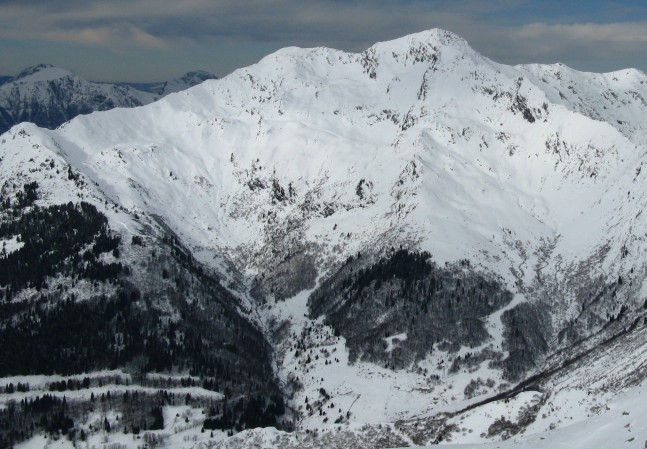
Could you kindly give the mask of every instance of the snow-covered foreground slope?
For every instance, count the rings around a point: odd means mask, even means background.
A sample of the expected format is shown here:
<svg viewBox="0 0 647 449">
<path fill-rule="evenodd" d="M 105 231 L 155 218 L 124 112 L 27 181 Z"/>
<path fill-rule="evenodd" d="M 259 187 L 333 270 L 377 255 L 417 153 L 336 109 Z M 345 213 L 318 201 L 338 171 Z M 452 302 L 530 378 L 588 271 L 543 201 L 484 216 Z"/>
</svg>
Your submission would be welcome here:
<svg viewBox="0 0 647 449">
<path fill-rule="evenodd" d="M 647 441 L 647 426 L 644 422 L 644 417 L 647 412 L 645 398 L 647 394 L 647 388 L 643 387 L 619 394 L 611 401 L 604 405 L 609 408 L 603 413 L 577 423 L 571 424 L 567 422 L 561 427 L 551 431 L 520 437 L 515 437 L 505 441 L 493 443 L 462 444 L 440 445 L 438 447 L 469 449 L 510 449 L 514 448 L 537 449 L 585 449 L 593 447 L 634 448 L 642 448 Z M 570 401 L 569 405 L 578 402 L 577 394 Z"/>
<path fill-rule="evenodd" d="M 260 429 L 246 430 L 225 441 L 216 436 L 210 444 L 220 448 L 263 448 L 267 447 L 304 448 L 422 447 L 426 445 L 463 448 L 583 448 L 594 447 L 633 448 L 642 447 L 647 438 L 647 426 L 644 421 L 647 388 L 644 363 L 646 352 L 644 341 L 647 329 L 643 327 L 600 347 L 561 370 L 529 384 L 524 391 L 451 413 L 441 413 L 428 417 L 421 416 L 393 422 L 375 422 L 371 424 L 350 424 L 321 429 L 298 430 L 292 433 L 278 432 L 272 429 Z"/>
<path fill-rule="evenodd" d="M 358 55 L 325 48 L 286 48 L 223 79 L 208 81 L 142 108 L 116 110 L 79 117 L 52 132 L 23 123 L 0 137 L 1 183 L 19 185 L 35 179 L 44 193 L 41 204 L 71 201 L 78 196 L 97 205 L 125 235 L 170 231 L 198 261 L 218 274 L 272 344 L 276 374 L 297 417 L 296 429 L 333 435 L 368 427 L 362 438 L 386 424 L 391 436 L 378 445 L 421 444 L 445 436 L 467 443 L 445 418 L 500 392 L 516 398 L 518 410 L 546 404 L 545 391 L 569 399 L 569 386 L 555 382 L 534 395 L 513 388 L 530 375 L 557 375 L 583 355 L 629 330 L 641 331 L 645 314 L 647 255 L 642 209 L 647 199 L 642 165 L 647 158 L 647 76 L 633 69 L 605 74 L 580 73 L 564 66 L 505 66 L 478 55 L 460 37 L 438 29 L 375 45 Z M 84 176 L 84 188 L 38 168 L 52 158 Z M 501 432 L 482 437 L 477 416 L 469 426 L 475 440 L 501 438 Z M 416 422 L 430 431 L 416 437 Z M 624 386 L 613 384 L 610 394 Z"/>
</svg>

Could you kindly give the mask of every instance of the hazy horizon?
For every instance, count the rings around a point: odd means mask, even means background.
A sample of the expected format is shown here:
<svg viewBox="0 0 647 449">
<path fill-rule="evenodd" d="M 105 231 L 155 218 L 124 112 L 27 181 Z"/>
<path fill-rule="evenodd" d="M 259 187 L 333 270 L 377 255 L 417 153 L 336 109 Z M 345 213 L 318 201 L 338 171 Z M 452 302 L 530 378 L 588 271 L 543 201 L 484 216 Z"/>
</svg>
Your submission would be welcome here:
<svg viewBox="0 0 647 449">
<path fill-rule="evenodd" d="M 486 2 L 474 0 L 397 0 L 390 2 L 375 0 L 342 1 L 290 0 L 236 2 L 232 0 L 194 0 L 178 4 L 169 0 L 101 1 L 63 0 L 55 3 L 45 0 L 37 0 L 28 3 L 17 0 L 0 0 L 0 75 L 13 76 L 25 68 L 41 63 L 49 63 L 69 70 L 91 81 L 143 83 L 162 81 L 199 68 L 222 78 L 238 68 L 250 65 L 276 50 L 288 46 L 311 47 L 324 46 L 352 52 L 361 51 L 376 42 L 389 40 L 431 28 L 442 28 L 463 36 L 475 50 L 495 61 L 507 64 L 560 62 L 581 71 L 607 72 L 627 68 L 647 69 L 647 5 L 626 0 L 612 1 L 591 0 L 583 7 L 572 2 L 517 0 L 495 0 Z"/>
</svg>

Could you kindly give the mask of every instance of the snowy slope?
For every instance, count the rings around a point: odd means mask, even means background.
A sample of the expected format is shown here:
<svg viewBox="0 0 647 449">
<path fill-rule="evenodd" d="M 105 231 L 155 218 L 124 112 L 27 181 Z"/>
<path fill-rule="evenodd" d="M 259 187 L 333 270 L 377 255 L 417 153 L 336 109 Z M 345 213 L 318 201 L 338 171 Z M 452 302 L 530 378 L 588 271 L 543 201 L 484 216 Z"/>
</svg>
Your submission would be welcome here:
<svg viewBox="0 0 647 449">
<path fill-rule="evenodd" d="M 243 274 L 245 288 L 236 292 L 256 307 L 254 315 L 275 341 L 277 374 L 292 389 L 292 405 L 303 413 L 301 429 L 334 429 L 338 411 L 352 410 L 344 425 L 376 424 L 458 410 L 523 379 L 504 374 L 503 366 L 525 356 L 519 376 L 554 368 L 643 318 L 647 274 L 644 206 L 647 196 L 642 169 L 647 153 L 647 76 L 633 69 L 605 74 L 581 73 L 560 65 L 503 66 L 479 55 L 459 36 L 440 30 L 432 30 L 373 46 L 358 55 L 325 48 L 285 48 L 220 80 L 211 80 L 142 108 L 114 110 L 76 118 L 53 132 L 22 124 L 2 135 L 3 183 L 30 168 L 29 157 L 56 157 L 85 175 L 98 202 L 104 197 L 145 222 L 159 216 L 199 260 L 219 271 L 230 263 Z M 362 253 L 368 265 L 399 246 L 431 253 L 439 268 L 469 260 L 467 272 L 483 273 L 499 280 L 512 295 L 512 301 L 485 319 L 488 337 L 475 347 L 433 349 L 407 369 L 396 370 L 363 361 L 349 363 L 348 343 L 323 317 L 309 317 L 308 298 L 352 256 Z M 334 415 L 307 414 L 306 398 L 319 400 L 318 407 L 334 402 Z M 407 328 L 384 336 L 386 353 L 406 339 Z M 479 363 L 451 373 L 447 368 L 469 355 L 483 356 Z M 63 199 L 75 193 L 55 188 L 52 194 Z M 295 354 L 295 341 L 305 342 L 307 350 Z M 121 220 L 129 230 L 135 223 Z"/>
<path fill-rule="evenodd" d="M 209 249 L 225 250 L 239 267 L 262 273 L 283 260 L 286 254 L 305 253 L 323 268 L 366 247 L 379 248 L 402 242 L 430 251 L 439 263 L 467 258 L 504 277 L 510 285 L 533 286 L 539 277 L 537 266 L 572 277 L 576 264 L 583 264 L 605 247 L 604 272 L 610 277 L 622 270 L 618 256 L 642 218 L 634 216 L 643 194 L 638 190 L 628 195 L 640 166 L 645 132 L 639 113 L 628 114 L 623 123 L 598 121 L 580 113 L 581 106 L 551 102 L 552 92 L 523 74 L 526 69 L 498 65 L 473 52 L 462 39 L 447 33 L 434 31 L 376 45 L 358 56 L 328 49 L 285 49 L 222 80 L 209 82 L 140 111 L 120 111 L 76 120 L 51 137 L 66 150 L 73 165 L 88 171 L 112 199 L 126 206 L 161 215 L 209 260 Z M 625 82 L 633 90 L 645 92 L 639 74 L 628 72 Z M 622 89 L 618 94 L 639 111 L 643 107 Z M 592 94 L 582 97 L 593 109 L 603 109 Z M 602 99 L 606 85 L 600 80 L 597 95 Z"/>
<path fill-rule="evenodd" d="M 643 387 L 621 393 L 605 405 L 605 411 L 600 414 L 573 424 L 568 421 L 562 426 L 554 430 L 511 439 L 494 443 L 460 444 L 439 445 L 438 447 L 469 449 L 510 449 L 515 448 L 542 449 L 546 448 L 555 449 L 582 449 L 594 447 L 635 448 L 642 448 L 647 441 L 647 427 L 644 422 L 647 388 Z M 578 399 L 577 394 L 572 394 L 565 402 L 572 406 L 577 404 Z M 493 415 L 499 411 L 492 410 Z M 567 415 L 566 420 L 573 417 Z"/>
<path fill-rule="evenodd" d="M 196 225 L 215 224 L 213 237 L 195 239 L 231 248 L 254 244 L 263 233 L 261 219 L 254 219 L 249 230 L 237 225 L 271 198 L 273 179 L 286 191 L 291 184 L 297 198 L 275 207 L 261 206 L 296 220 L 306 197 L 315 195 L 315 204 L 330 203 L 334 215 L 309 217 L 305 238 L 326 237 L 334 244 L 342 231 L 361 234 L 352 241 L 373 239 L 381 230 L 362 231 L 360 215 L 378 219 L 383 231 L 404 225 L 433 233 L 424 244 L 441 261 L 475 256 L 485 250 L 497 254 L 506 246 L 501 228 L 508 228 L 533 242 L 559 234 L 592 217 L 580 217 L 580 211 L 591 212 L 587 204 L 573 210 L 573 199 L 599 201 L 601 185 L 606 190 L 616 174 L 640 164 L 638 147 L 611 124 L 596 121 L 549 101 L 547 94 L 511 68 L 499 66 L 472 53 L 459 38 L 424 34 L 401 41 L 377 45 L 362 55 L 350 55 L 326 49 L 286 49 L 225 79 L 173 97 L 144 111 L 120 111 L 103 115 L 101 120 L 86 118 L 74 122 L 53 138 L 75 149 L 74 156 L 92 168 L 106 163 L 120 167 L 121 179 L 101 180 L 121 193 L 126 176 L 147 186 L 154 169 L 159 186 L 147 188 L 166 198 L 166 190 L 206 192 L 207 199 L 198 194 L 195 200 Z M 538 116 L 532 124 L 510 109 L 521 95 Z M 434 52 L 433 46 L 442 45 L 435 64 L 407 61 L 410 52 Z M 586 241 L 568 241 L 575 254 L 583 252 L 604 235 L 601 229 Z M 355 192 L 361 179 L 372 185 L 363 201 Z M 633 115 L 635 134 L 644 139 L 637 113 Z M 247 185 L 258 180 L 263 187 L 257 194 Z M 331 230 L 334 221 L 347 222 L 337 233 Z M 150 200 L 159 213 L 167 201 Z M 376 65 L 376 78 L 370 78 L 371 64 Z M 212 201 L 220 204 L 220 208 L 204 208 Z M 469 241 L 457 244 L 456 234 Z M 186 217 L 186 210 L 177 210 L 176 215 Z"/>
</svg>

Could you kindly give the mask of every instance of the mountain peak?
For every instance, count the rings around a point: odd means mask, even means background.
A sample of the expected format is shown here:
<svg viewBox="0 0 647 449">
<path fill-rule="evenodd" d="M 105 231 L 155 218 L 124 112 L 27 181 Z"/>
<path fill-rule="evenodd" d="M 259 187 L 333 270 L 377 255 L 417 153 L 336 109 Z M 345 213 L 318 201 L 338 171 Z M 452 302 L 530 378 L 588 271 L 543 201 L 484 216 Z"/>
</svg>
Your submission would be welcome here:
<svg viewBox="0 0 647 449">
<path fill-rule="evenodd" d="M 468 45 L 466 40 L 460 36 L 448 30 L 437 28 L 433 28 L 410 34 L 401 38 L 407 40 L 415 42 L 420 42 L 437 43 L 441 45 Z"/>
<path fill-rule="evenodd" d="M 202 70 L 193 70 L 195 71 L 190 71 L 180 76 L 173 78 L 161 83 L 148 86 L 145 90 L 162 96 L 168 95 L 168 94 L 181 91 L 211 79 L 218 79 L 215 75 L 209 72 Z"/>
<path fill-rule="evenodd" d="M 389 41 L 379 42 L 371 47 L 377 50 L 386 50 L 398 53 L 412 49 L 418 49 L 422 47 L 434 47 L 439 48 L 448 47 L 452 47 L 458 50 L 474 52 L 471 48 L 466 40 L 454 33 L 443 29 L 434 28 L 411 34 Z"/>
<path fill-rule="evenodd" d="M 52 68 L 55 67 L 51 64 L 43 63 L 28 67 L 24 69 L 15 77 L 16 79 L 25 77 L 46 69 Z"/>
<path fill-rule="evenodd" d="M 206 71 L 202 70 L 193 70 L 195 71 L 190 71 L 178 78 L 186 83 L 199 80 L 199 82 L 204 81 L 210 79 L 217 79 L 216 75 Z M 195 81 L 193 84 L 197 84 Z"/>
<path fill-rule="evenodd" d="M 434 28 L 391 40 L 376 43 L 360 53 L 348 53 L 341 50 L 325 47 L 302 48 L 293 46 L 280 49 L 262 59 L 259 64 L 264 67 L 273 66 L 273 70 L 283 71 L 290 67 L 311 72 L 316 76 L 320 76 L 324 73 L 328 76 L 334 75 L 332 67 L 338 62 L 345 65 L 360 62 L 364 72 L 369 74 L 372 79 L 378 77 L 378 72 L 396 74 L 400 73 L 403 68 L 422 63 L 430 64 L 434 66 L 440 61 L 447 67 L 454 61 L 463 59 L 479 61 L 488 60 L 470 47 L 466 40 L 452 32 L 446 30 Z"/>
<path fill-rule="evenodd" d="M 441 29 L 430 29 L 421 32 L 412 34 L 389 41 L 379 42 L 370 47 L 361 54 L 363 67 L 372 78 L 378 77 L 378 72 L 387 72 L 399 73 L 403 68 L 421 64 L 434 70 L 443 67 L 447 70 L 455 70 L 457 64 L 472 63 L 468 61 L 479 62 L 487 59 L 471 48 L 466 40 L 452 32 Z"/>
<path fill-rule="evenodd" d="M 12 81 L 25 81 L 28 79 L 31 81 L 43 81 L 62 78 L 66 76 L 72 76 L 73 74 L 67 70 L 48 64 L 44 63 L 29 67 L 21 71 Z"/>
</svg>

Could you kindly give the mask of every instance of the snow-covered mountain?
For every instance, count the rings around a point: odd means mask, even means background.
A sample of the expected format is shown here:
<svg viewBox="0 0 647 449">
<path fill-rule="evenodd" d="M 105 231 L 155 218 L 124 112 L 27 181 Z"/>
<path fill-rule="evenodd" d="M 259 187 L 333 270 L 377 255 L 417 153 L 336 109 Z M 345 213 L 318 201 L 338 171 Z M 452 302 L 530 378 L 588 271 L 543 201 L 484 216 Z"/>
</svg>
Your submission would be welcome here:
<svg viewBox="0 0 647 449">
<path fill-rule="evenodd" d="M 40 196 L 34 201 L 39 207 L 82 200 L 95 205 L 125 242 L 142 235 L 156 242 L 167 234 L 241 302 L 237 307 L 271 344 L 275 373 L 295 422 L 296 432 L 246 431 L 218 443 L 223 447 L 249 447 L 253 444 L 289 447 L 393 447 L 444 441 L 473 443 L 544 431 L 594 417 L 601 420 L 620 389 L 644 390 L 644 345 L 647 287 L 647 218 L 641 213 L 647 198 L 642 166 L 647 160 L 647 75 L 631 69 L 606 74 L 582 73 L 561 65 L 502 66 L 478 54 L 460 37 L 437 29 L 374 45 L 359 55 L 325 48 L 285 48 L 220 80 L 211 80 L 141 108 L 113 110 L 76 118 L 54 131 L 26 124 L 14 127 L 0 138 L 2 196 L 15 203 L 30 197 L 29 183 L 37 181 Z M 177 446 L 204 437 L 187 427 L 170 437 Z M 647 439 L 647 427 L 636 423 L 631 438 Z M 26 302 L 40 294 L 30 287 L 17 295 Z M 21 249 L 16 236 L 5 236 L 6 246 Z"/>
<path fill-rule="evenodd" d="M 80 114 L 107 110 L 118 107 L 131 107 L 145 105 L 171 93 L 183 90 L 215 76 L 203 71 L 195 71 L 162 83 L 152 85 L 143 90 L 127 85 L 90 82 L 66 70 L 47 64 L 41 64 L 26 69 L 0 85 L 0 133 L 7 131 L 10 127 L 25 120 L 47 128 L 54 128 Z"/>
<path fill-rule="evenodd" d="M 181 76 L 159 83 L 137 84 L 130 84 L 131 86 L 147 92 L 151 92 L 161 98 L 171 93 L 178 92 L 201 83 L 207 80 L 218 78 L 213 74 L 202 70 L 197 70 L 195 71 L 191 71 Z"/>
</svg>

